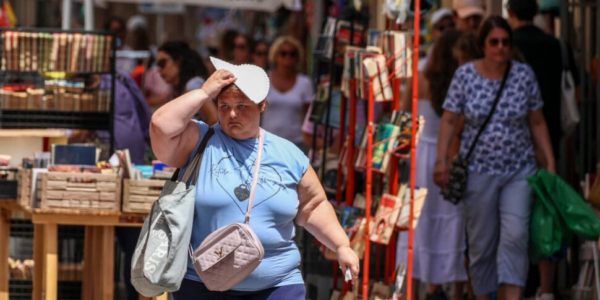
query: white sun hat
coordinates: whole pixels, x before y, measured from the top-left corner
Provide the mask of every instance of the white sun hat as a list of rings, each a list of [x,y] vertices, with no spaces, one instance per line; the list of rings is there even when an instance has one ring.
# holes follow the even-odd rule
[[[270,81],[266,72],[261,68],[255,65],[249,64],[235,65],[214,57],[209,57],[216,70],[224,69],[232,73],[236,79],[234,83],[249,99],[257,104],[265,100],[270,88]]]

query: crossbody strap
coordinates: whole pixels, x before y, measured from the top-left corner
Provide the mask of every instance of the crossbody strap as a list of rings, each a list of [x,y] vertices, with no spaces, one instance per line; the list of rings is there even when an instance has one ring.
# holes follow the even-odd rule
[[[264,131],[261,127],[260,131],[259,136],[257,155],[253,172],[250,192],[247,211],[245,215],[245,219],[244,224],[248,224],[251,216],[251,212],[253,205],[256,187],[258,180],[262,156],[264,141]]]
[[[253,172],[252,179],[251,188],[249,198],[247,211],[245,215],[245,219],[244,223],[248,224],[251,216],[251,212],[255,193],[255,189],[257,184],[260,167],[261,163],[263,147],[264,143],[264,131],[261,127],[259,134],[259,137],[257,155]],[[188,249],[188,253],[192,261],[196,261],[195,260],[193,253],[194,252],[190,241]]]
[[[471,145],[465,158],[468,161],[475,147],[480,136],[485,129],[487,125],[491,119],[496,109],[498,103],[500,99],[509,73],[512,65],[511,62],[509,62],[504,74],[503,78],[491,109],[484,122],[480,128],[476,136]]]

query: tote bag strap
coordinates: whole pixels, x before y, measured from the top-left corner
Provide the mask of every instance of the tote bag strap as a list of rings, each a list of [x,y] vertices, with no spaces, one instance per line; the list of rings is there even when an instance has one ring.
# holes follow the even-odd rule
[[[187,187],[191,184],[196,182],[198,177],[198,173],[201,163],[205,149],[209,140],[214,133],[214,128],[210,126],[208,130],[203,137],[199,146],[191,161],[189,162],[181,179],[181,181],[186,183]],[[179,175],[181,168],[178,168],[174,173],[170,181],[178,181]]]
[[[192,160],[188,165],[188,167],[185,173],[188,174],[187,170],[191,169],[195,169],[196,179],[203,155],[205,149],[210,138],[214,134],[214,130],[211,126],[203,137],[197,151],[194,156]],[[148,228],[153,228],[158,220],[153,220],[153,213],[157,204],[158,206],[158,200],[153,202],[148,218],[149,218],[148,223],[151,226]],[[177,181],[180,170],[179,167],[174,173],[170,181]],[[144,248],[146,248],[147,243],[149,239],[150,234],[150,230],[147,230],[146,241]],[[191,181],[188,183],[186,180],[186,184],[189,188],[190,183],[196,181]],[[188,180],[191,178],[187,178]]]

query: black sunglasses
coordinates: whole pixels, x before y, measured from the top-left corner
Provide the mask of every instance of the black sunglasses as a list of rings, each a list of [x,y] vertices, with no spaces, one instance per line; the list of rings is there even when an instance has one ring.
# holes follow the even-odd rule
[[[507,38],[500,39],[496,38],[493,38],[489,40],[490,47],[491,46],[495,47],[497,46],[500,44],[501,44],[506,47],[512,46],[511,45],[511,41]]]
[[[288,57],[293,57],[293,58],[297,57],[298,53],[295,51],[281,51],[277,54],[280,56],[283,57],[290,56]]]

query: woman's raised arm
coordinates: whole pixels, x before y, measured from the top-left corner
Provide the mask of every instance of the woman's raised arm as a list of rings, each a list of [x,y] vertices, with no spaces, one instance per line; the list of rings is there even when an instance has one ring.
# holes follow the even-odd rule
[[[150,133],[152,148],[158,159],[174,167],[181,167],[186,161],[199,139],[198,126],[191,120],[195,113],[208,101],[212,101],[224,87],[234,82],[235,78],[230,72],[223,70],[218,70],[210,76],[204,84],[201,89],[193,90],[167,103],[160,108],[153,114],[150,126]]]

